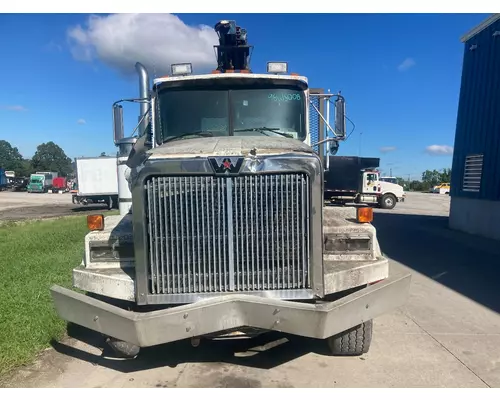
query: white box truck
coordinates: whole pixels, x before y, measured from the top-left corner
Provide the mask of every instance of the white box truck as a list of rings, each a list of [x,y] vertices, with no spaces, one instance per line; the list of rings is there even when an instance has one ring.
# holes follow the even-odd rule
[[[72,196],[72,200],[74,204],[81,204],[85,205],[90,204],[103,203],[107,204],[109,209],[118,207],[118,182],[116,157],[103,156],[101,157],[83,157],[75,159],[78,192]]]

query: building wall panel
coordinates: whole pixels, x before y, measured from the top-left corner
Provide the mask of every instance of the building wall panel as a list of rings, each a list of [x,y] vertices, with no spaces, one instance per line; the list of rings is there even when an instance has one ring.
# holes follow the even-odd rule
[[[463,197],[490,200],[500,200],[500,19],[464,43],[464,52],[461,83],[452,169],[451,192],[452,197]],[[465,161],[466,157],[473,154],[483,154],[484,158],[480,192],[470,192],[462,190]]]

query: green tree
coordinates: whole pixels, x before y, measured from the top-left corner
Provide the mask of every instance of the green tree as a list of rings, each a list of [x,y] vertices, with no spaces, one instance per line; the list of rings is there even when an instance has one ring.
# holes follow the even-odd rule
[[[408,187],[408,181],[401,177],[396,177],[396,181],[398,185],[402,186],[404,189],[407,185]]]
[[[410,187],[412,191],[423,192],[427,192],[430,190],[430,186],[428,183],[416,180],[414,180],[410,183]]]
[[[23,159],[21,163],[21,167],[17,170],[16,171],[16,176],[19,177],[28,177],[33,173],[35,172],[31,163],[31,160],[25,159]]]
[[[441,179],[441,173],[437,170],[433,169],[435,170],[426,170],[422,175],[422,182],[430,186],[434,186],[440,183]]]
[[[441,173],[441,182],[446,183],[450,183],[451,179],[451,168],[444,168]]]
[[[44,143],[38,146],[36,151],[31,161],[32,166],[35,171],[52,171],[57,172],[62,176],[66,176],[72,172],[72,165],[71,160],[65,153],[62,148],[53,142],[51,140],[50,142]]]
[[[17,147],[13,147],[10,143],[4,140],[0,140],[0,167],[6,170],[12,170],[16,172],[16,175],[18,175],[23,165],[23,158],[19,151],[18,151]]]

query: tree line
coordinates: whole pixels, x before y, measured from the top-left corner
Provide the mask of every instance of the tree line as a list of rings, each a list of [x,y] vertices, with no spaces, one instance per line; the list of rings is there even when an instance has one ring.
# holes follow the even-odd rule
[[[21,176],[28,177],[37,171],[49,171],[58,172],[60,176],[69,176],[73,174],[74,170],[74,166],[71,160],[65,153],[61,147],[51,141],[39,145],[34,155],[31,159],[27,159],[22,156],[17,148],[12,146],[8,141],[0,140],[0,168],[15,171],[16,176]],[[399,184],[407,190],[414,191],[429,191],[432,187],[441,183],[449,183],[451,179],[451,168],[446,168],[441,170],[427,170],[423,172],[420,180],[410,179],[406,179],[402,177],[397,178]],[[101,152],[100,156],[106,156],[105,152]]]
[[[445,168],[441,170],[427,170],[423,172],[420,180],[416,180],[406,179],[402,177],[397,178],[399,184],[405,188],[405,190],[413,191],[417,191],[428,192],[433,187],[442,183],[450,183],[451,179],[451,175],[452,171],[451,168]]]
[[[0,140],[0,168],[10,171],[11,170],[15,172],[16,176],[21,177],[28,177],[37,171],[45,171],[58,172],[60,176],[66,177],[72,174],[74,170],[72,161],[65,153],[61,147],[51,141],[38,145],[35,153],[31,159],[24,158],[20,153],[17,147],[12,146],[7,140]]]

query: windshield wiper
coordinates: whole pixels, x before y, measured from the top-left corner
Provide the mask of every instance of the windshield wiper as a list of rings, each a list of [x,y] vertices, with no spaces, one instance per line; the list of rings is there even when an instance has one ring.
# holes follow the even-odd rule
[[[194,136],[207,137],[213,137],[213,133],[209,131],[202,130],[198,130],[200,131],[186,132],[182,133],[176,136],[174,136],[163,141],[163,143],[166,143],[175,140],[194,135]]]
[[[280,132],[279,131],[280,128],[260,127],[255,127],[253,128],[249,128],[235,129],[234,132],[254,131],[258,131],[262,133],[267,136],[271,136],[267,134],[264,132],[272,132],[287,138],[293,138],[293,135],[288,134]]]

